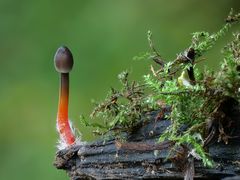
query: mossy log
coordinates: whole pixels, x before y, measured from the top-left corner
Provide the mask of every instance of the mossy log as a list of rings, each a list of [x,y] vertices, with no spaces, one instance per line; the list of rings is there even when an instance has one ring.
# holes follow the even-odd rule
[[[76,145],[57,152],[54,164],[56,168],[65,170],[72,180],[83,179],[183,179],[184,175],[180,169],[171,161],[167,158],[171,147],[171,142],[167,141],[159,145],[156,143],[159,136],[170,124],[170,120],[164,119],[156,120],[158,112],[154,112],[149,115],[151,117],[148,121],[142,120],[139,125],[140,125],[134,132],[127,136],[127,141],[124,143],[119,142],[113,138],[108,140],[100,140],[82,145]],[[214,160],[215,164],[214,168],[210,168],[204,167],[201,161],[194,160],[195,174],[194,179],[222,179],[227,177],[236,178],[240,173],[240,152],[239,123],[237,123],[236,131],[234,132],[236,136],[235,138],[229,140],[228,144],[221,142],[217,142],[217,138],[207,147],[210,157]],[[240,122],[240,113],[239,108],[234,108],[237,109],[231,112],[232,119],[236,122]]]

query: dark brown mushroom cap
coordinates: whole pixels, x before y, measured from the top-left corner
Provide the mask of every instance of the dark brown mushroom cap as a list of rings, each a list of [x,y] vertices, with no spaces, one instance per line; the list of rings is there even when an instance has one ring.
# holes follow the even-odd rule
[[[73,60],[73,56],[71,52],[67,47],[63,46],[62,46],[58,48],[54,57],[54,62],[56,70],[57,71],[60,73],[68,73],[70,72],[72,68],[74,63]]]

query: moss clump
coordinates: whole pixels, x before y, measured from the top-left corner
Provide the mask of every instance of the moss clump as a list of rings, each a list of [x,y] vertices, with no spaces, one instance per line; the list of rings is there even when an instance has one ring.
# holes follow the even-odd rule
[[[171,107],[171,113],[166,116],[171,120],[171,124],[159,139],[159,141],[170,140],[175,142],[174,149],[182,145],[187,146],[192,155],[197,159],[201,159],[205,166],[213,166],[213,162],[208,157],[207,152],[203,149],[212,139],[211,133],[219,133],[218,141],[223,141],[227,144],[230,137],[224,128],[230,123],[227,117],[227,112],[223,110],[225,104],[230,101],[236,103],[240,103],[240,33],[233,34],[233,41],[226,45],[223,49],[224,58],[220,65],[220,69],[217,73],[206,69],[202,72],[195,66],[199,62],[202,55],[213,47],[219,38],[221,38],[233,24],[239,21],[240,14],[233,15],[232,10],[227,18],[226,23],[218,32],[211,34],[207,32],[199,32],[193,33],[192,42],[190,46],[183,53],[179,54],[175,60],[166,62],[155,49],[152,40],[152,35],[150,31],[148,33],[148,38],[151,51],[146,53],[141,59],[147,57],[153,59],[158,65],[157,71],[151,66],[152,74],[143,75],[143,83],[128,82],[128,72],[121,73],[118,77],[123,86],[121,90],[112,89],[104,102],[98,104],[91,115],[91,118],[100,117],[104,120],[104,124],[94,124],[87,121],[82,117],[81,120],[85,125],[96,127],[101,134],[110,131],[119,134],[122,132],[131,132],[143,115],[147,112],[162,109],[166,105]],[[183,131],[179,132],[179,130],[183,124],[186,126]],[[179,76],[180,72],[186,72]]]

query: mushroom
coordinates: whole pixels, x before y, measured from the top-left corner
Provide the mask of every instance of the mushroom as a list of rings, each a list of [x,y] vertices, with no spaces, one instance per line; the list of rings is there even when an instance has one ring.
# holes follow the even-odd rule
[[[57,117],[57,128],[60,138],[60,146],[66,147],[75,143],[75,139],[76,139],[72,128],[68,118],[68,109],[69,89],[69,73],[71,70],[73,66],[73,57],[71,52],[67,47],[63,46],[59,48],[58,48],[54,57],[54,62],[56,71],[60,73],[60,82],[59,101]]]

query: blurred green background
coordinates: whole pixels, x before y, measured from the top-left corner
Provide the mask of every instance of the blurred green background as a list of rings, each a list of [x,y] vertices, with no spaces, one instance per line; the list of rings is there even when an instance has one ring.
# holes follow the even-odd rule
[[[93,139],[90,129],[80,127],[79,120],[79,114],[88,115],[92,108],[91,99],[102,100],[110,87],[118,87],[117,74],[123,70],[130,70],[132,79],[141,79],[141,75],[149,72],[150,61],[132,61],[133,57],[147,51],[148,45],[146,35],[148,29],[152,30],[156,46],[164,58],[171,59],[188,46],[192,32],[204,30],[212,32],[217,30],[224,24],[223,20],[232,6],[238,12],[240,8],[240,0],[201,1],[193,0],[172,1],[154,0],[101,0],[74,0],[70,1],[44,0],[39,1],[29,0],[0,0],[0,96],[0,180],[22,179],[46,180],[57,179],[68,179],[65,172],[56,170],[52,165],[56,149],[56,144],[58,137],[55,129],[58,95],[58,76],[53,66],[53,57],[56,50],[60,45],[66,45],[72,50],[75,60],[75,65],[71,74],[70,105],[70,110],[69,114],[74,123],[82,132],[84,141]],[[231,32],[225,38],[221,39],[218,45],[206,55],[207,61],[211,67],[216,68],[221,58],[220,50],[226,42],[231,39]],[[233,31],[237,30],[240,26],[236,26]]]

